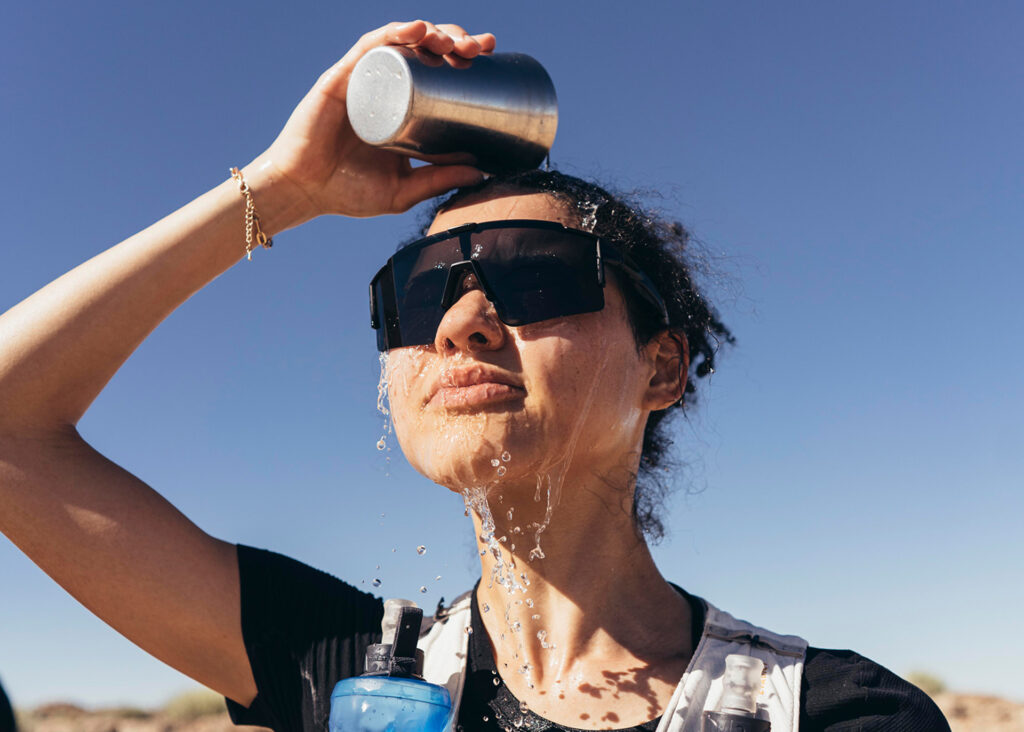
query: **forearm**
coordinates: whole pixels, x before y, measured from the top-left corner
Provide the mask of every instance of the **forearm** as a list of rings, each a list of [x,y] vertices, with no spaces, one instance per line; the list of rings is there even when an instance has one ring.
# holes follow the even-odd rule
[[[0,316],[0,434],[43,432],[75,424],[119,367],[154,328],[191,295],[245,256],[244,201],[236,182],[228,178],[222,184],[134,236],[87,261]],[[242,171],[253,193],[264,231],[271,236],[309,218],[309,205],[300,192],[272,167],[256,162]]]

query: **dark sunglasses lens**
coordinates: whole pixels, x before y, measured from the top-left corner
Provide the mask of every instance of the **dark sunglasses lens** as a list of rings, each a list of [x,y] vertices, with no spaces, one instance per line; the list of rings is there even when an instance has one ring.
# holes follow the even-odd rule
[[[501,320],[510,325],[524,325],[558,317],[598,311],[603,308],[604,300],[597,266],[596,245],[593,239],[563,231],[522,228],[489,229],[474,235],[471,257],[479,269],[486,287],[494,297],[496,309]]]
[[[394,299],[400,324],[402,346],[432,344],[444,313],[441,306],[449,269],[452,264],[463,259],[458,239],[454,238],[400,251],[392,259],[395,292]]]

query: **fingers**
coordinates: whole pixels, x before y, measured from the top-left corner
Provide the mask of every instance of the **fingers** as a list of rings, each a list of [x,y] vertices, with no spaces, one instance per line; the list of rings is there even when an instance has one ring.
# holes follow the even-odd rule
[[[427,165],[410,170],[393,203],[396,211],[404,211],[422,201],[442,194],[455,188],[473,185],[483,181],[485,176],[481,171],[473,167],[464,165]]]
[[[364,34],[343,57],[320,77],[318,84],[322,90],[343,100],[349,72],[359,59],[372,48],[384,45],[402,45],[424,50],[444,58],[454,66],[464,66],[466,60],[481,54],[492,53],[496,43],[495,37],[489,33],[470,35],[460,26],[453,24],[434,24],[421,20],[406,22],[394,22]]]

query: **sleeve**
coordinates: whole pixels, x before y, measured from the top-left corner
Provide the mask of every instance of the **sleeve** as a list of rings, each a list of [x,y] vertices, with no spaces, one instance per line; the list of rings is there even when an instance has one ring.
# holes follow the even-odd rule
[[[0,732],[16,732],[16,725],[13,710],[5,693],[2,686],[0,686]]]
[[[279,732],[326,729],[329,716],[331,691],[338,680],[361,672],[366,646],[380,640],[380,622],[383,615],[383,601],[316,569],[276,553],[238,545],[242,632],[257,690],[257,696],[248,708],[227,700],[233,723],[268,727]]]
[[[950,727],[938,707],[924,692],[880,665],[852,651],[809,647],[807,652],[803,677],[800,728],[801,732],[930,732],[950,732]]]

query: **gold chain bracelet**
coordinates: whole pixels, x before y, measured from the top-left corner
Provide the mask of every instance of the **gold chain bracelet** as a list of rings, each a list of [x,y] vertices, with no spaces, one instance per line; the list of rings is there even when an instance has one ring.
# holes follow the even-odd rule
[[[256,211],[253,196],[251,190],[245,181],[238,167],[232,167],[230,171],[231,177],[238,182],[239,190],[245,199],[245,248],[247,260],[251,261],[254,242],[264,248],[269,249],[273,244],[272,238],[268,238],[262,230],[259,217]]]

